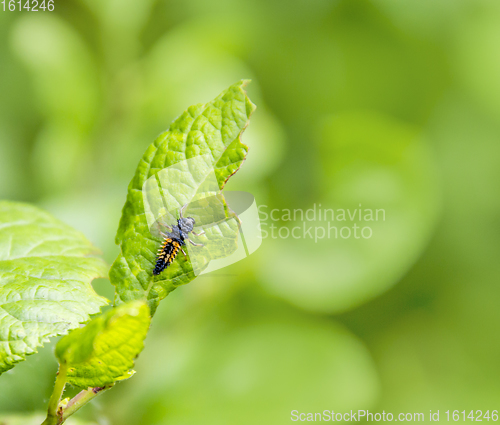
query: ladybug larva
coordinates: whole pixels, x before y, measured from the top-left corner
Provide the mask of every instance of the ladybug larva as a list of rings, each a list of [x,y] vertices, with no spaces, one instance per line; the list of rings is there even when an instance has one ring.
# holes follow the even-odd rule
[[[186,240],[194,246],[203,246],[205,245],[195,243],[188,237],[189,233],[198,236],[202,236],[205,232],[197,234],[193,230],[196,221],[191,217],[183,218],[182,213],[187,205],[186,203],[181,209],[179,213],[180,217],[177,221],[177,224],[173,226],[163,225],[170,230],[168,233],[159,232],[164,239],[162,245],[158,251],[155,267],[153,271],[153,275],[158,275],[174,261],[179,251],[181,251],[186,258],[186,254],[182,248],[185,244]]]

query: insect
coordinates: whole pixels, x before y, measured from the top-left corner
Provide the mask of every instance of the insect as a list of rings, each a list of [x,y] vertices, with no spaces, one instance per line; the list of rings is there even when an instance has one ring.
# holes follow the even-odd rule
[[[180,249],[186,258],[186,254],[182,248],[185,244],[186,240],[194,246],[205,246],[202,244],[198,244],[189,239],[188,234],[191,233],[197,236],[202,236],[205,232],[199,233],[192,232],[196,221],[191,217],[184,218],[182,214],[187,204],[180,209],[180,217],[177,221],[177,225],[171,226],[163,224],[170,231],[167,233],[159,232],[164,239],[162,245],[158,251],[155,267],[153,271],[153,275],[158,275],[173,262]]]

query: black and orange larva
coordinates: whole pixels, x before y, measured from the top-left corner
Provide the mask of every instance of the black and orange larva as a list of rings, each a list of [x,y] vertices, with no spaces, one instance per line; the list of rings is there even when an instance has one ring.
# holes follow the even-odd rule
[[[185,244],[184,240],[186,240],[195,246],[204,246],[201,244],[197,244],[189,239],[188,234],[192,233],[197,236],[204,234],[204,232],[198,234],[193,231],[195,220],[191,217],[183,218],[182,213],[187,204],[180,209],[180,217],[177,221],[177,224],[173,226],[163,225],[171,231],[167,233],[159,232],[164,238],[162,245],[158,251],[155,267],[153,271],[153,275],[158,275],[173,262],[180,249],[186,257],[186,254],[182,248]]]

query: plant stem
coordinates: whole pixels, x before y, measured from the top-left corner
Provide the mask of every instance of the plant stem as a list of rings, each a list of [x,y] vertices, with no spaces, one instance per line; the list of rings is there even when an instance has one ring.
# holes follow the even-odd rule
[[[61,363],[57,376],[53,392],[49,401],[48,413],[46,418],[42,425],[60,425],[64,423],[66,419],[77,411],[87,403],[98,395],[114,386],[114,383],[101,387],[89,388],[80,392],[65,405],[61,405],[60,401],[65,388],[67,372],[67,366]]]
[[[70,416],[73,414],[87,403],[98,395],[112,387],[115,384],[111,384],[103,387],[99,387],[91,388],[84,390],[79,393],[72,399],[68,402],[67,406],[63,409],[62,416],[62,423]]]
[[[57,425],[59,424],[58,409],[59,403],[63,394],[66,382],[67,371],[67,367],[65,364],[61,364],[58,371],[54,387],[49,403],[47,417],[41,425]]]

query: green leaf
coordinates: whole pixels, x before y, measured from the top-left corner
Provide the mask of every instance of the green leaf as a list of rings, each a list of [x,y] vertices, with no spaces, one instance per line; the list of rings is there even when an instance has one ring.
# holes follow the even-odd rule
[[[89,320],[89,315],[98,313],[101,306],[107,304],[107,300],[97,295],[90,284],[94,278],[106,276],[107,267],[103,260],[97,257],[99,251],[91,245],[84,235],[56,219],[49,214],[33,206],[0,200],[0,373],[12,368],[17,363],[24,360],[27,355],[35,353],[37,348],[53,336],[65,334],[80,324]]]
[[[239,168],[245,159],[248,149],[240,140],[241,134],[248,124],[249,118],[255,107],[248,98],[244,89],[248,81],[240,81],[230,87],[209,103],[192,106],[173,122],[169,130],[159,136],[146,151],[129,186],[127,200],[125,204],[115,242],[121,246],[121,252],[110,270],[110,280],[116,287],[117,296],[115,301],[118,303],[132,300],[143,299],[147,300],[153,314],[159,302],[178,286],[189,282],[195,278],[191,265],[181,255],[159,276],[153,277],[152,272],[160,242],[159,238],[151,234],[145,213],[142,189],[146,181],[163,169],[195,157],[208,156],[215,171],[218,186],[221,190],[227,181]],[[225,229],[236,234],[237,228],[233,222]],[[212,228],[212,232],[207,232],[208,238],[220,230]],[[174,195],[183,197],[182,189]],[[211,258],[207,260],[202,263],[206,266]]]
[[[74,330],[68,335],[62,338],[56,346],[56,354],[61,364],[65,364],[68,369],[67,382],[80,387],[101,387],[129,377],[134,373],[131,369],[134,364],[134,360],[142,350],[144,346],[144,340],[147,334],[150,323],[150,310],[144,302],[136,301],[127,304],[123,304],[94,319],[83,328]]]

